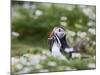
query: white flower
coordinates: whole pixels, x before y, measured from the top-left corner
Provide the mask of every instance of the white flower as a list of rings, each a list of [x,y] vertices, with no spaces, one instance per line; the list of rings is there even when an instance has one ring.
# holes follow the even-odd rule
[[[66,31],[68,35],[73,36],[77,35],[76,34],[75,32],[68,30]]]
[[[89,28],[88,31],[89,32],[94,35],[96,34],[94,33],[96,33],[94,28]]]
[[[26,8],[30,8],[30,4],[28,3],[24,3],[23,7]]]
[[[41,60],[46,60],[47,58],[44,54],[42,57],[41,55]]]
[[[33,5],[31,6],[32,10],[36,9],[36,5]]]
[[[24,65],[27,63],[27,59],[26,58],[22,56],[21,58],[20,56],[20,63]]]
[[[35,14],[36,16],[40,16],[44,14],[43,13],[41,10],[36,10]]]
[[[91,7],[82,6],[81,8],[84,14],[88,16],[89,18],[94,19],[95,19],[96,16],[91,8],[93,7],[89,8]]]
[[[36,69],[40,69],[44,67],[43,66],[39,64],[38,63],[35,67]]]
[[[96,58],[96,56],[93,56],[94,61]]]
[[[14,64],[15,64],[19,62],[19,59],[17,58],[12,57],[11,60],[13,65]]]
[[[26,67],[22,69],[19,73],[27,73],[32,69],[30,67]]]
[[[62,15],[61,20],[65,20],[63,21],[67,20],[67,17],[63,16]]]
[[[82,25],[76,24],[75,23],[75,27],[80,28],[82,28]]]
[[[33,65],[34,65],[39,63],[41,59],[41,56],[39,55],[25,54],[20,58],[20,62],[25,65],[30,65],[28,66]],[[43,59],[45,59],[44,56]]]
[[[47,69],[43,69],[38,72],[49,72],[49,70]]]
[[[21,69],[23,68],[22,64],[18,63],[17,65],[16,63],[16,69],[20,70]]]
[[[28,58],[29,58],[34,55],[31,54],[24,54],[23,57]]]
[[[93,21],[89,21],[88,24],[88,26],[93,26],[94,24],[94,22]]]
[[[83,38],[88,34],[85,32],[79,32],[81,31],[77,32],[77,35],[82,38]]]
[[[93,63],[89,63],[88,66],[88,68],[92,68],[90,69],[95,68],[96,68],[96,65]]]
[[[34,55],[30,57],[29,60],[31,63],[32,64],[34,65],[39,63],[41,59],[41,56],[39,55]]]
[[[30,66],[32,65],[31,62],[26,62],[25,65]]]
[[[66,26],[68,24],[65,22],[61,22],[59,23],[63,26]]]
[[[19,35],[20,34],[16,32],[12,32],[12,34],[13,36],[18,37]]]
[[[96,45],[96,43],[97,42],[93,41],[93,45]]]
[[[77,70],[75,68],[67,67],[66,66],[65,70]]]
[[[43,53],[45,56],[46,52],[47,51],[42,51],[42,55]]]
[[[50,61],[49,63],[48,61],[48,66],[56,66],[56,62],[52,61]]]
[[[81,58],[81,54],[79,53],[72,53],[72,58]]]
[[[71,67],[66,67],[65,70],[71,70]]]

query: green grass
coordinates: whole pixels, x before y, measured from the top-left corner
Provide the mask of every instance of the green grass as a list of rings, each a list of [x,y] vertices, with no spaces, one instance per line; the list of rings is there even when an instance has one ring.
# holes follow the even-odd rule
[[[21,41],[22,42],[17,41],[12,43],[12,48],[11,53],[12,57],[16,57],[16,55],[18,59],[19,58],[23,56],[24,54],[28,54],[37,55],[35,54],[41,55],[41,57],[44,55],[45,55],[47,59],[44,60],[39,62],[39,64],[34,65],[36,66],[32,65],[31,67],[32,69],[27,73],[33,73],[40,72],[42,70],[48,70],[49,72],[60,71],[75,70],[85,70],[89,69],[88,66],[89,63],[94,63],[95,65],[96,61],[95,63],[95,59],[93,59],[93,55],[95,56],[95,52],[94,54],[92,52],[92,56],[90,53],[89,57],[90,58],[88,58],[85,60],[84,60],[80,58],[73,58],[69,59],[69,64],[68,62],[64,60],[60,60],[58,56],[58,58],[51,57],[53,56],[48,56],[44,54],[42,53],[44,52],[48,52],[48,49],[47,48],[43,48],[42,44],[43,45],[44,44],[39,43],[42,45],[40,46],[39,47],[35,45],[30,43],[26,43]],[[16,65],[16,64],[12,66],[13,72],[11,73],[17,73],[21,70],[19,70],[15,67]],[[53,66],[48,65],[49,62],[53,62],[57,64]],[[37,65],[41,65],[43,67],[41,69],[37,69],[36,67]],[[29,66],[21,64],[25,67],[29,67]]]

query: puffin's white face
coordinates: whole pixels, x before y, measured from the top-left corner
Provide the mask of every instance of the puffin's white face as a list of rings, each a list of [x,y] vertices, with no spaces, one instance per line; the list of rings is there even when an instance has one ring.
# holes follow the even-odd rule
[[[58,35],[59,38],[62,38],[65,34],[65,33],[64,29],[60,28],[56,28],[55,30],[54,28],[54,34]]]

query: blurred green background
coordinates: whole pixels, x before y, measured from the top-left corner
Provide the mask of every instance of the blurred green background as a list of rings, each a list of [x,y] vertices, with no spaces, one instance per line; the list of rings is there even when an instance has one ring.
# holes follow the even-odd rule
[[[48,33],[52,30],[54,26],[59,25],[64,26],[64,27],[66,31],[66,38],[69,42],[71,47],[74,44],[76,39],[80,38],[84,38],[92,42],[90,47],[88,47],[88,52],[90,56],[90,58],[86,61],[84,61],[80,59],[71,59],[70,62],[72,64],[65,64],[65,61],[62,62],[61,61],[47,55],[45,56],[49,58],[44,61],[40,61],[42,62],[40,64],[44,65],[44,68],[41,69],[47,69],[49,70],[44,70],[43,72],[56,71],[61,71],[68,70],[64,68],[67,66],[69,66],[75,69],[72,69],[68,68],[69,70],[88,69],[88,64],[89,62],[93,62],[95,64],[95,58],[96,36],[96,6],[82,5],[61,4],[51,3],[33,2],[23,1],[12,1],[11,4],[11,28],[12,32],[11,39],[11,50],[12,62],[16,61],[15,60],[15,58],[19,60],[25,54],[40,55],[42,56],[49,52],[48,46],[48,42],[47,41],[48,37]],[[17,73],[15,72],[20,72],[22,69],[22,74],[24,72],[23,69],[26,68],[25,65],[21,68],[21,64],[20,67],[21,69],[17,69],[15,64],[12,63],[12,72]],[[50,61],[60,62],[62,63],[58,63],[59,66],[48,67],[47,62],[49,62]],[[30,70],[28,69],[26,69],[30,71],[27,71],[25,70],[26,73],[35,72],[42,72],[38,70],[34,67]],[[33,66],[35,65],[31,65]],[[61,68],[58,68],[59,67]]]

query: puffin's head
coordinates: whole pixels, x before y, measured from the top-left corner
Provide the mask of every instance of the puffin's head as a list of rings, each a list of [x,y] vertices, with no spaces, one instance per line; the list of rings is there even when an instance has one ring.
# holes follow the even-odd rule
[[[61,40],[65,35],[65,31],[63,27],[59,26],[55,26],[50,34],[48,39],[50,48],[51,50],[53,43],[54,45],[55,40],[60,47],[62,46],[62,43],[63,39],[61,42]],[[64,41],[65,41],[65,40],[64,39]]]
[[[53,34],[58,36],[59,39],[63,38],[65,34],[65,31],[63,27],[57,26],[58,27],[54,27],[53,32]]]

